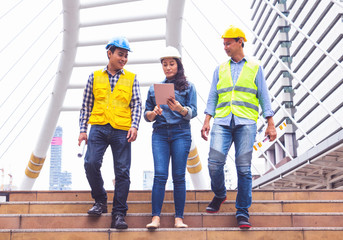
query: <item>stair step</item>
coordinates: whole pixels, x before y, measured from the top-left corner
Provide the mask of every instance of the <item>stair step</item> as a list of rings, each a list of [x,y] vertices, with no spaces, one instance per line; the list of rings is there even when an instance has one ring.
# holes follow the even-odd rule
[[[343,190],[270,190],[253,190],[252,195],[254,200],[326,200],[339,199],[343,200]],[[12,191],[10,192],[1,192],[1,196],[7,196],[9,201],[92,201],[90,191]],[[188,190],[186,196],[188,200],[205,200],[210,201],[213,197],[213,192],[209,190]],[[145,190],[134,190],[129,192],[128,201],[151,201],[151,191]],[[235,200],[237,191],[228,190],[227,196],[228,200]],[[167,190],[165,196],[165,200],[173,200],[173,191]],[[113,191],[107,191],[109,200],[113,199]]]
[[[93,201],[78,201],[74,202],[70,201],[58,201],[50,202],[37,201],[33,202],[7,202],[0,204],[0,214],[36,214],[43,213],[41,214],[58,213],[86,213],[93,204]],[[250,212],[343,212],[343,200],[317,200],[305,201],[301,200],[283,201],[269,200],[263,201],[255,200],[250,208]],[[151,213],[151,201],[129,201],[128,204],[129,208],[128,213]],[[187,201],[185,207],[185,212],[205,212],[205,210],[210,201]],[[235,201],[230,200],[225,202],[221,206],[221,212],[236,212]],[[167,213],[174,213],[174,201],[165,201],[163,205],[162,212]],[[112,206],[112,202],[109,202],[108,208],[108,212],[111,212]]]
[[[56,239],[72,240],[76,239],[91,240],[97,239],[108,240],[119,239],[123,240],[142,239],[157,240],[192,239],[203,240],[226,239],[244,240],[249,239],[270,239],[287,240],[291,239],[304,240],[341,239],[343,234],[343,227],[337,228],[252,228],[247,231],[242,231],[237,228],[202,228],[174,229],[162,228],[154,231],[150,231],[143,229],[136,229],[130,228],[126,230],[118,230],[105,228],[101,229],[38,229],[16,230],[0,230],[0,239],[33,239],[37,240]]]
[[[99,217],[94,217],[87,214],[10,214],[4,215],[0,214],[0,229],[50,229],[73,228],[109,228],[111,223],[111,214],[107,213]],[[251,222],[254,227],[339,227],[343,226],[343,213],[252,213],[250,219]],[[217,214],[197,213],[188,213],[184,215],[184,222],[192,228],[206,228],[233,227],[237,226],[235,215],[234,213],[221,213]],[[151,214],[127,214],[126,220],[130,228],[145,228],[146,224],[151,221]],[[161,228],[173,228],[174,222],[174,214],[169,213],[161,215]]]
[[[129,210],[126,219],[130,229],[124,230],[110,229],[112,201],[109,201],[108,213],[98,217],[92,217],[85,213],[94,204],[89,191],[22,191],[0,192],[0,201],[7,201],[0,203],[0,240],[5,239],[15,240],[24,239],[93,239],[120,239],[124,240],[139,239],[198,239],[202,240],[223,239],[274,239],[282,240],[295,239],[305,240],[342,239],[343,233],[343,190],[253,190],[253,202],[250,211],[253,228],[248,231],[238,230],[235,215],[235,200],[237,192],[230,190],[227,194],[228,199],[221,207],[220,213],[214,214],[205,213],[205,209],[213,197],[213,192],[209,190],[195,191],[187,191],[184,221],[189,225],[189,229],[177,229],[173,227],[174,221],[174,212],[173,191],[166,191],[165,200],[162,211],[161,222],[161,227],[155,231],[148,231],[145,227],[151,220],[151,191],[139,191],[130,191],[128,199]],[[112,200],[114,191],[108,191],[108,199]]]

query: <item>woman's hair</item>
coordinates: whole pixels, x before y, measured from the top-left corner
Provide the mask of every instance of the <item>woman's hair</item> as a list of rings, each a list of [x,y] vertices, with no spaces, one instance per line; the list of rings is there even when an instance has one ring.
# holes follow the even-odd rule
[[[167,82],[173,82],[174,84],[174,89],[180,91],[184,91],[189,85],[189,84],[184,73],[184,68],[182,63],[180,59],[178,58],[172,58],[176,61],[177,65],[177,72],[173,80],[167,80]],[[164,60],[161,60],[161,64],[162,62]]]

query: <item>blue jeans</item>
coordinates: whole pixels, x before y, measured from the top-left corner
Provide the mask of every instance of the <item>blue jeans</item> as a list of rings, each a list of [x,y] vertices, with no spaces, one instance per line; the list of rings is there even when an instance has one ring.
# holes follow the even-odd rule
[[[85,172],[86,170],[86,176],[90,185],[92,198],[97,202],[102,202],[107,201],[107,194],[103,186],[104,184],[100,169],[101,168],[104,154],[108,146],[110,145],[112,150],[115,179],[115,185],[112,214],[115,215],[123,215],[125,216],[128,209],[127,202],[128,192],[129,194],[130,178],[131,152],[131,144],[127,140],[127,131],[115,129],[109,124],[104,125],[92,125],[89,133],[87,150],[84,162]]]
[[[233,142],[235,146],[235,162],[238,180],[238,190],[236,200],[236,217],[241,216],[249,218],[249,214],[248,209],[251,205],[252,201],[252,187],[251,164],[253,146],[256,134],[256,124],[248,125],[237,125],[236,127],[232,121],[231,126],[225,126],[214,124],[211,133],[210,149],[208,163],[209,172],[211,180],[211,188],[216,197],[223,198],[226,196],[225,178],[223,169],[226,161],[227,154]]]
[[[176,124],[154,129],[152,136],[152,148],[154,160],[154,180],[152,192],[152,216],[160,216],[165,194],[165,186],[168,178],[169,162],[171,157],[172,174],[174,189],[175,217],[179,218],[183,218],[184,209],[186,197],[185,174],[188,156],[191,144],[191,132],[189,124]]]

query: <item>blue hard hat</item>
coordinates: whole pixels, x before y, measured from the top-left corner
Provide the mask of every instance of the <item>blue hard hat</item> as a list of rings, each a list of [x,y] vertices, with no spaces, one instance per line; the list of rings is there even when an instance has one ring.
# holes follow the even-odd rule
[[[120,37],[115,37],[110,40],[106,46],[106,50],[109,50],[111,46],[115,46],[116,47],[125,49],[131,52],[131,50],[129,46],[129,43],[126,37],[118,36]]]

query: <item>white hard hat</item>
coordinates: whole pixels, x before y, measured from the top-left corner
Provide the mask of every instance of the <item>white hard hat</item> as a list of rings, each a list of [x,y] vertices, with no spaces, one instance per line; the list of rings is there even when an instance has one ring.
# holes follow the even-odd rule
[[[181,59],[181,56],[178,50],[175,48],[171,46],[169,46],[165,48],[162,52],[160,59],[161,61],[166,58],[176,58]]]

